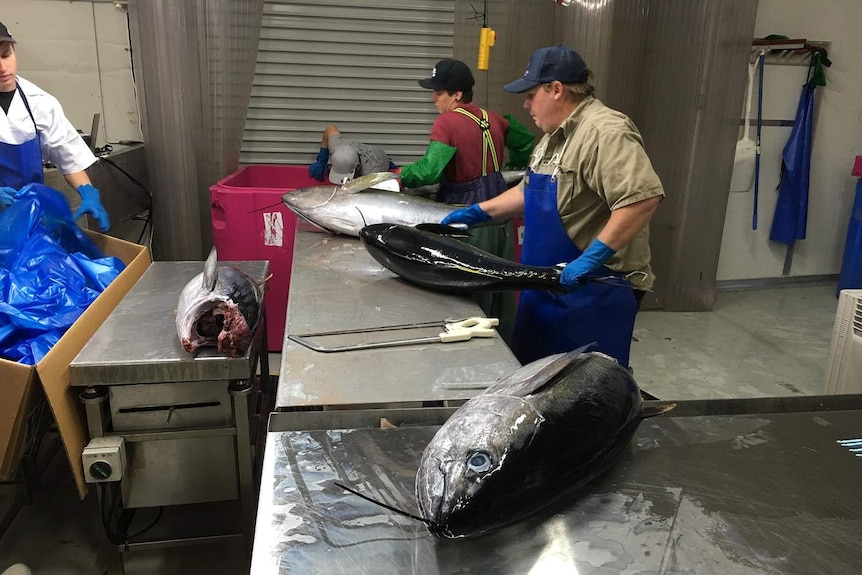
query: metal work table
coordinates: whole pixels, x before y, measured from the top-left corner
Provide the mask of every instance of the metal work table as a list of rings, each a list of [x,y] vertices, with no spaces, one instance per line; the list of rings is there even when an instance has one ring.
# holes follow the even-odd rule
[[[106,320],[72,363],[70,371],[71,386],[115,385],[173,381],[192,381],[248,378],[249,364],[257,346],[253,345],[244,357],[230,358],[221,355],[212,348],[202,348],[194,357],[183,349],[176,334],[174,311],[181,292],[187,282],[203,270],[203,262],[154,262]],[[247,261],[243,262],[219,262],[219,265],[233,265],[246,272],[253,278],[263,280],[269,273],[269,261]],[[266,354],[261,354],[261,361],[266,361]]]
[[[124,508],[158,507],[239,499],[242,516],[242,532],[192,538],[197,542],[246,536],[248,542],[253,528],[255,500],[251,446],[258,425],[253,404],[255,372],[260,361],[260,398],[271,397],[269,372],[265,341],[265,317],[257,328],[251,346],[244,357],[228,358],[211,348],[202,348],[193,356],[181,347],[176,331],[174,312],[181,292],[188,281],[203,271],[204,262],[154,262],[101,326],[70,366],[71,385],[82,388],[80,396],[85,406],[90,439],[117,436],[124,438],[128,462],[120,486]],[[263,281],[269,273],[269,261],[218,262],[240,268],[256,280]],[[139,541],[120,546],[121,550],[161,546],[152,541]],[[266,400],[261,399],[263,418],[269,413]],[[175,538],[164,545],[180,544]]]
[[[623,573],[752,575],[759,574],[862,574],[862,460],[837,440],[862,438],[862,413],[858,396],[848,402],[836,396],[811,399],[808,412],[752,413],[771,405],[805,409],[799,401],[791,405],[771,401],[681,402],[676,416],[667,415],[642,422],[629,450],[607,473],[585,489],[558,502],[553,509],[477,539],[438,540],[430,536],[423,525],[365,501],[333,485],[334,480],[343,482],[410,513],[417,513],[412,487],[421,452],[439,427],[409,424],[426,422],[434,410],[393,410],[390,420],[406,424],[393,429],[356,428],[345,432],[327,428],[332,422],[374,423],[385,410],[339,414],[315,413],[275,414],[268,435],[252,565],[254,575],[402,573],[427,574],[469,573],[500,574],[606,575]],[[730,408],[736,415],[708,415],[718,408]],[[437,409],[441,422],[452,410]]]
[[[292,335],[438,321],[484,315],[473,299],[434,292],[416,287],[400,279],[373,260],[357,238],[298,231],[294,251],[285,336],[275,409],[283,411],[310,408],[404,404],[428,401],[465,400],[520,365],[501,338],[475,338],[469,341],[443,344],[437,343],[380,349],[325,353],[314,351],[286,338]],[[436,335],[442,328],[406,332],[397,331],[362,335],[365,342]],[[339,339],[339,343],[358,343],[356,335],[350,342]]]

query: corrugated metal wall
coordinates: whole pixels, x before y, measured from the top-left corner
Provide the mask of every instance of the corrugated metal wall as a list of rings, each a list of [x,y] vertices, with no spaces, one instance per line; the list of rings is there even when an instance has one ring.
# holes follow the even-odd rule
[[[758,3],[748,0],[715,0],[693,3],[675,0],[652,0],[649,10],[637,110],[633,116],[644,136],[647,149],[667,191],[667,198],[660,206],[650,227],[654,270],[659,278],[654,298],[644,303],[679,311],[704,311],[712,308],[717,270],[735,148],[747,77],[747,68]]]
[[[410,161],[422,155],[427,145],[431,126],[437,114],[428,92],[417,85],[417,79],[428,76],[437,60],[453,56],[454,0],[399,0],[391,3],[384,0],[266,0],[254,84],[246,121],[241,163],[272,163],[307,164],[314,160],[325,125],[333,122],[344,133],[361,141],[382,146],[396,162]]]
[[[147,156],[149,179],[153,197],[153,256],[160,260],[201,260],[212,246],[209,186],[236,169],[257,48],[263,0],[131,0],[128,4],[134,68]]]

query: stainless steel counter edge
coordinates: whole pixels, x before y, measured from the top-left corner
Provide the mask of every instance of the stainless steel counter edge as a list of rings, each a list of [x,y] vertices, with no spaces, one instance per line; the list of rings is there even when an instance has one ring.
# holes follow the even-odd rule
[[[360,428],[379,427],[382,418],[394,425],[442,425],[457,408],[451,407],[389,408],[350,410],[278,412],[270,414],[269,427],[270,432]],[[644,401],[644,407],[675,405],[674,409],[662,417],[682,417],[836,411],[862,411],[862,394],[850,395],[724,399],[672,401]]]

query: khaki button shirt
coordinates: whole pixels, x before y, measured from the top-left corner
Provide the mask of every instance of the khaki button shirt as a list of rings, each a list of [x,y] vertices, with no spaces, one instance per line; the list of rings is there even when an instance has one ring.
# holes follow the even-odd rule
[[[583,100],[567,119],[552,134],[546,134],[534,149],[531,168],[540,173],[552,173],[557,169],[557,203],[562,224],[578,248],[583,251],[597,237],[609,220],[612,210],[623,207],[657,196],[664,196],[663,187],[644,149],[642,137],[634,124],[627,116],[604,105],[596,98],[589,96]],[[625,273],[636,272],[628,277],[635,288],[644,290],[652,288],[654,277],[650,265],[649,230],[647,225],[628,245],[620,249],[606,264],[610,269]]]

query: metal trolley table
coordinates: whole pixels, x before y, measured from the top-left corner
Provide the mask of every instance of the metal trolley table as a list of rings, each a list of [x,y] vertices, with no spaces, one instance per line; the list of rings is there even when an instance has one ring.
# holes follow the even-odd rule
[[[671,414],[643,421],[629,448],[612,468],[590,486],[557,502],[551,509],[476,539],[438,540],[420,522],[398,515],[343,490],[335,482],[350,485],[381,501],[416,515],[417,511],[413,490],[415,473],[424,447],[451,410],[383,410],[274,414],[267,444],[252,566],[254,575],[281,575],[305,573],[350,574],[461,574],[602,575],[648,573],[660,575],[729,575],[816,574],[846,575],[862,572],[862,461],[843,439],[862,441],[862,396],[681,402]],[[375,428],[382,414],[399,427],[386,429]]]
[[[264,319],[255,332],[252,345],[244,357],[230,358],[204,347],[193,356],[182,349],[176,334],[174,311],[184,285],[203,270],[203,262],[154,262],[94,335],[70,366],[71,383],[80,389],[80,397],[85,406],[90,438],[123,438],[127,461],[121,481],[112,484],[125,509],[134,509],[238,500],[240,510],[226,528],[212,528],[211,533],[127,542],[120,545],[121,551],[241,538],[251,544],[256,500],[251,445],[258,416],[252,398],[261,400],[264,418],[268,413],[264,398],[269,394],[269,370],[266,349]],[[257,281],[264,281],[270,269],[267,261],[219,263],[239,267]],[[253,390],[258,361],[260,365],[260,389]],[[104,511],[105,498],[99,497]]]

